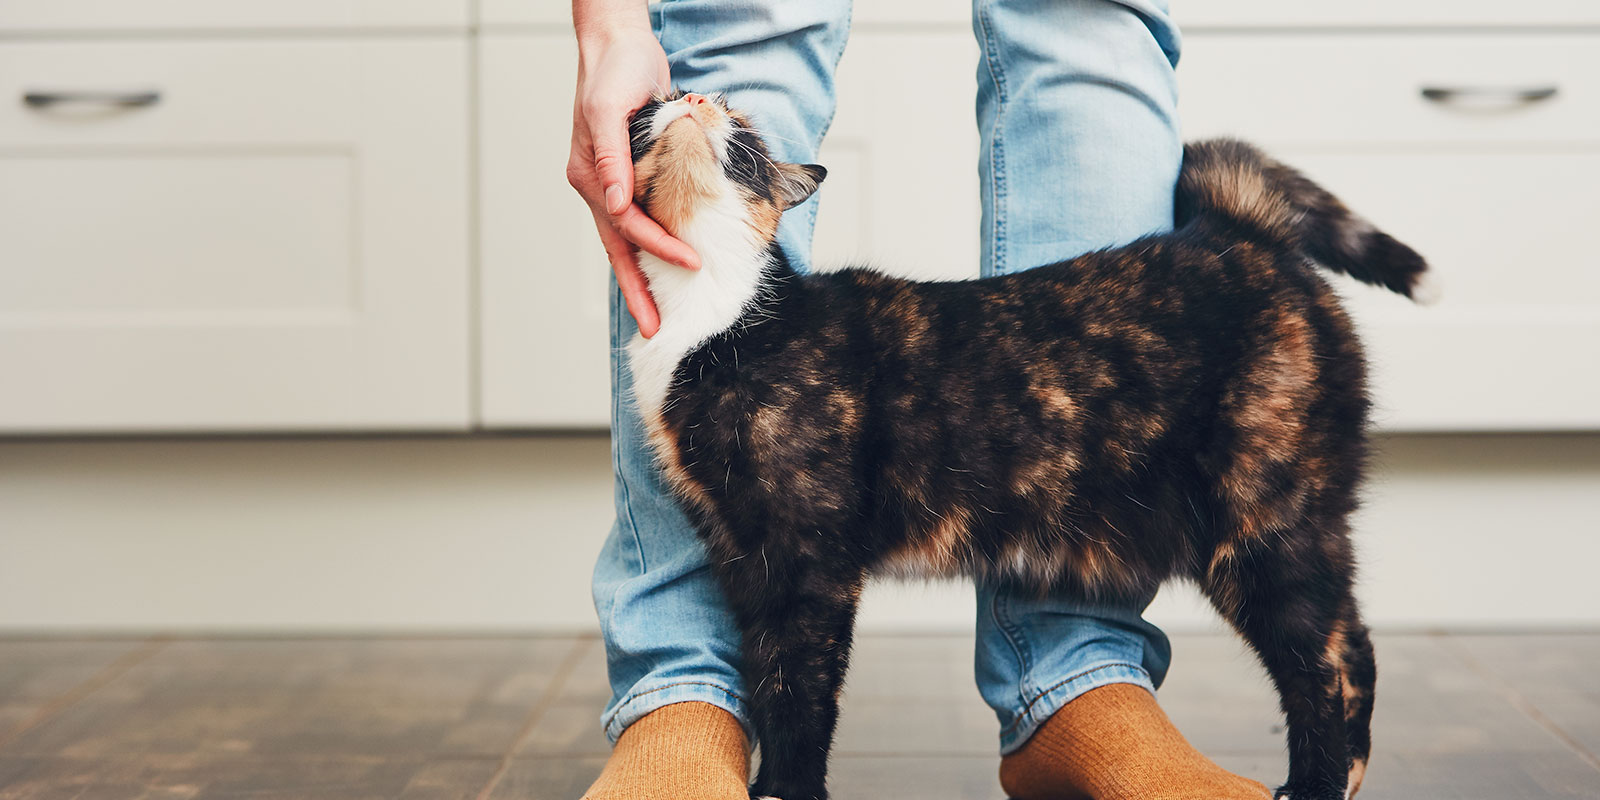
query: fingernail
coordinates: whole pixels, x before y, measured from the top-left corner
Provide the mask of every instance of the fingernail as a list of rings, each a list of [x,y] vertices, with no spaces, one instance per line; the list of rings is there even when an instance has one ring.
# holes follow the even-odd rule
[[[606,205],[609,213],[616,215],[622,213],[626,208],[626,199],[623,193],[621,185],[616,184],[612,184],[605,189]]]

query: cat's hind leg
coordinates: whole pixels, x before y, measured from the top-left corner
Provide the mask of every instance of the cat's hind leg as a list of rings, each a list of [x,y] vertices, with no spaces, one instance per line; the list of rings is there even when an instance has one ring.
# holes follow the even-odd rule
[[[808,557],[767,551],[747,554],[719,570],[743,636],[743,674],[760,752],[760,768],[750,796],[797,800],[826,800],[827,763],[837,722],[838,700],[848,663],[855,616],[864,579],[863,571],[821,564]]]
[[[1356,615],[1343,519],[1333,522],[1304,522],[1298,528],[1220,545],[1201,584],[1208,597],[1259,656],[1277,690],[1286,720],[1290,766],[1288,780],[1275,792],[1275,797],[1296,800],[1344,800],[1353,768],[1352,743],[1364,748],[1370,708],[1371,650]],[[1367,704],[1347,715],[1345,682],[1350,674],[1365,693]]]
[[[1354,796],[1359,789],[1363,780],[1371,750],[1371,735],[1370,728],[1374,699],[1376,672],[1374,652],[1367,629],[1353,609],[1343,623],[1344,645],[1343,661],[1340,666],[1342,695],[1344,702],[1347,735],[1350,751],[1351,766],[1349,772],[1347,795]]]

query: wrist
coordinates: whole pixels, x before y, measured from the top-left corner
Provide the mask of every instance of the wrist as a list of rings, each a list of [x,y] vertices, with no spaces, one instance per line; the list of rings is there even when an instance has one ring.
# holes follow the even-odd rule
[[[650,24],[646,5],[642,2],[614,5],[609,8],[588,8],[580,10],[580,3],[574,3],[574,27],[580,48],[603,47],[618,40],[643,35],[654,37]]]

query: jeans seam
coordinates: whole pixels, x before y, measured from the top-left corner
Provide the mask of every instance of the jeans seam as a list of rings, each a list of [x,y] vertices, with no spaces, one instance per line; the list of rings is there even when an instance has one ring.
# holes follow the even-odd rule
[[[1107,669],[1119,667],[1127,668],[1143,672],[1143,667],[1129,662],[1110,662],[1084,670],[1061,680],[1038,692],[1029,700],[1025,704],[1011,722],[1002,729],[1001,733],[1002,737],[1014,730],[1026,719],[1028,714],[1035,705],[1056,690],[1067,684],[1082,678]]]
[[[616,704],[611,713],[603,722],[604,727],[609,728],[623,710],[631,703],[640,698],[669,689],[685,686],[703,686],[715,689],[726,695],[736,703],[744,705],[746,701],[740,696],[726,687],[716,683],[707,681],[678,681],[635,693],[631,693]]]
[[[633,513],[629,483],[623,468],[621,450],[616,444],[616,438],[619,434],[618,428],[622,427],[622,403],[627,402],[623,391],[612,391],[613,444],[612,453],[614,475],[622,495],[622,506],[624,513],[618,522],[624,521],[635,548],[638,560],[640,575],[648,571],[645,554],[639,528]],[[613,316],[615,337],[620,348],[624,328],[623,315],[628,313],[619,287],[614,290],[613,302],[621,306]],[[614,385],[620,387],[622,370],[626,368],[623,362],[625,355],[613,355],[614,361],[612,380]]]
[[[1005,166],[1003,139],[1004,119],[1007,98],[1003,67],[999,63],[998,49],[992,33],[992,24],[989,18],[988,5],[984,0],[979,0],[975,12],[983,40],[982,45],[984,61],[995,89],[996,107],[988,154],[991,173],[991,227],[990,260],[994,274],[1004,274],[1003,263],[1005,248],[1004,215],[1000,206],[1005,196]]]
[[[1001,604],[1006,602],[1005,596],[1001,591],[996,591],[991,607],[991,616],[995,620],[997,629],[1001,632],[1017,657],[1019,665],[1019,681],[1016,688],[1018,703],[1027,703],[1028,692],[1025,682],[1032,669],[1030,652],[1023,643],[1020,627],[1015,624],[1008,613],[1002,611]]]
[[[836,117],[838,104],[836,87],[831,91],[832,99],[828,116],[819,127],[811,144],[811,154],[814,159],[819,150]],[[853,19],[853,1],[848,7],[848,12],[844,21],[840,38],[833,57],[833,67],[830,73],[830,81],[836,81],[837,66],[841,60],[847,46]],[[815,227],[820,208],[821,197],[808,204],[807,216],[810,235],[807,240],[808,249],[814,244]],[[808,271],[815,266],[812,262],[811,253],[807,252],[803,260]]]

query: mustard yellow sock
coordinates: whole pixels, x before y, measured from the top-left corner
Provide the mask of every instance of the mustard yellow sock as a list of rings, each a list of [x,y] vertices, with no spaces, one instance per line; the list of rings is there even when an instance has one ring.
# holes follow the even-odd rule
[[[748,800],[748,752],[746,735],[737,719],[722,709],[705,702],[685,702],[665,706],[644,716],[624,730],[598,779],[584,796],[584,800],[679,800],[692,797],[698,800]]]
[[[1022,748],[1001,759],[1000,778],[1003,789],[1016,800],[1259,800],[1271,797],[1268,788],[1257,782],[1228,772],[1194,749],[1174,726],[1149,691],[1134,684],[1112,684],[1089,691],[1068,703],[1043,724]]]

